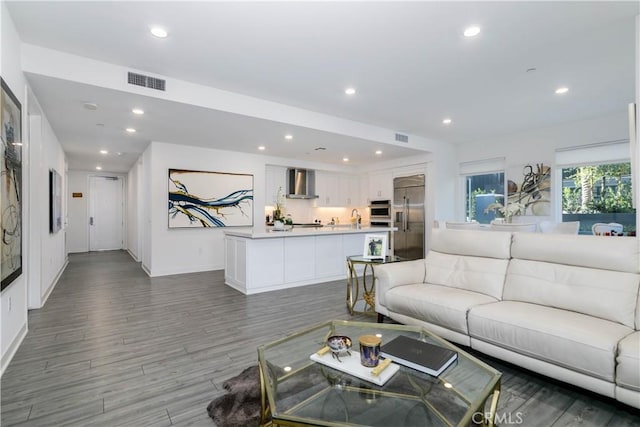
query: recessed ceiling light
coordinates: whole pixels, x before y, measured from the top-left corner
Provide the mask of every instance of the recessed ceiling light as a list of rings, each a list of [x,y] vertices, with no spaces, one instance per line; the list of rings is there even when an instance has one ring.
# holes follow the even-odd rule
[[[381,155],[382,154],[382,150],[379,150],[375,151],[376,156],[377,155]]]
[[[348,157],[344,157],[342,160],[345,162],[349,162],[349,158]]]
[[[102,167],[100,166],[96,166],[96,170],[102,170]]]
[[[133,110],[132,108],[132,113],[138,115],[142,115],[144,114],[144,110],[143,110],[139,108],[134,108]]]
[[[452,120],[450,118],[446,118],[444,119],[443,119],[442,123],[444,124],[448,124],[447,125],[452,123]]]
[[[557,94],[564,94],[568,92],[569,90],[569,88],[565,87],[561,87],[555,90],[556,95]]]
[[[131,133],[135,133],[136,131],[136,129],[132,128],[126,128],[126,132]]]
[[[108,151],[106,150],[100,150],[100,153],[103,154],[108,154]]]
[[[293,136],[289,134],[287,134],[286,136],[285,134],[285,139],[290,140],[294,139],[293,138]]]
[[[354,95],[356,93],[356,89],[352,87],[350,87],[345,89],[345,94],[350,95]]]
[[[151,34],[159,38],[166,38],[168,35],[167,31],[164,29],[160,27],[152,27],[150,30]]]
[[[15,146],[23,146],[23,143],[21,142],[13,142],[12,145]]]
[[[85,102],[83,105],[85,109],[93,111],[97,110],[98,106],[96,103],[89,102]]]
[[[477,36],[480,32],[481,31],[480,27],[475,26],[471,26],[471,27],[466,28],[463,33],[465,37],[473,37]]]
[[[258,146],[258,149],[262,151],[266,149],[266,147],[264,146]]]

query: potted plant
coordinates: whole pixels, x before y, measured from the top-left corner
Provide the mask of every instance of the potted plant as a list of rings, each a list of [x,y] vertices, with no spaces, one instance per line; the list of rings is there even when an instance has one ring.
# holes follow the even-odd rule
[[[284,229],[284,219],[285,221],[284,213],[284,209],[285,197],[283,193],[282,187],[279,187],[276,197],[275,204],[275,209],[273,213],[273,221],[275,229]]]

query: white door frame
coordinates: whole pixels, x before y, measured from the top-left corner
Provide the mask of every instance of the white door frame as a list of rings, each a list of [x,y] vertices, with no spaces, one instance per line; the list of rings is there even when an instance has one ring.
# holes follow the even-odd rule
[[[121,183],[121,192],[122,214],[121,220],[122,228],[122,240],[121,249],[126,249],[127,235],[127,229],[126,214],[127,210],[126,195],[126,176],[119,174],[92,174],[87,177],[87,184],[89,199],[86,207],[87,211],[87,247],[89,252],[93,252],[91,238],[92,199],[93,195],[91,191],[92,188],[91,181],[96,178],[117,178]]]

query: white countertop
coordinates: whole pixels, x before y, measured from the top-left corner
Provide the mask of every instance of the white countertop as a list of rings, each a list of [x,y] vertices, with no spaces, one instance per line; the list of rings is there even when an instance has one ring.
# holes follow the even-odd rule
[[[375,233],[380,232],[385,233],[389,231],[397,231],[397,227],[371,226],[363,226],[357,229],[350,226],[342,226],[304,227],[295,227],[285,231],[279,231],[275,230],[271,227],[235,228],[224,228],[225,235],[255,239],[269,238],[296,237],[323,235],[350,234],[361,233]]]

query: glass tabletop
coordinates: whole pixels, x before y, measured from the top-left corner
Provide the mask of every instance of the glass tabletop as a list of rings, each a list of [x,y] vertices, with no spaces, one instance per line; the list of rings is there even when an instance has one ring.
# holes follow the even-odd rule
[[[371,263],[381,264],[397,262],[405,261],[407,259],[396,256],[385,256],[383,260],[383,258],[370,258],[359,255],[355,255],[351,256],[348,256],[347,259],[352,262]]]
[[[477,422],[483,412],[485,402],[499,387],[500,373],[462,350],[419,327],[400,325],[342,321],[329,321],[304,330],[278,341],[258,347],[259,362],[263,377],[263,390],[271,415],[276,423],[287,425],[356,426],[444,426],[467,425],[473,420]],[[458,359],[439,376],[435,377],[403,366],[382,387],[310,360],[311,355],[325,346],[326,339],[332,335],[345,335],[351,337],[353,344],[352,352],[358,352],[358,336],[380,334],[383,344],[400,335],[404,335],[458,351]]]

